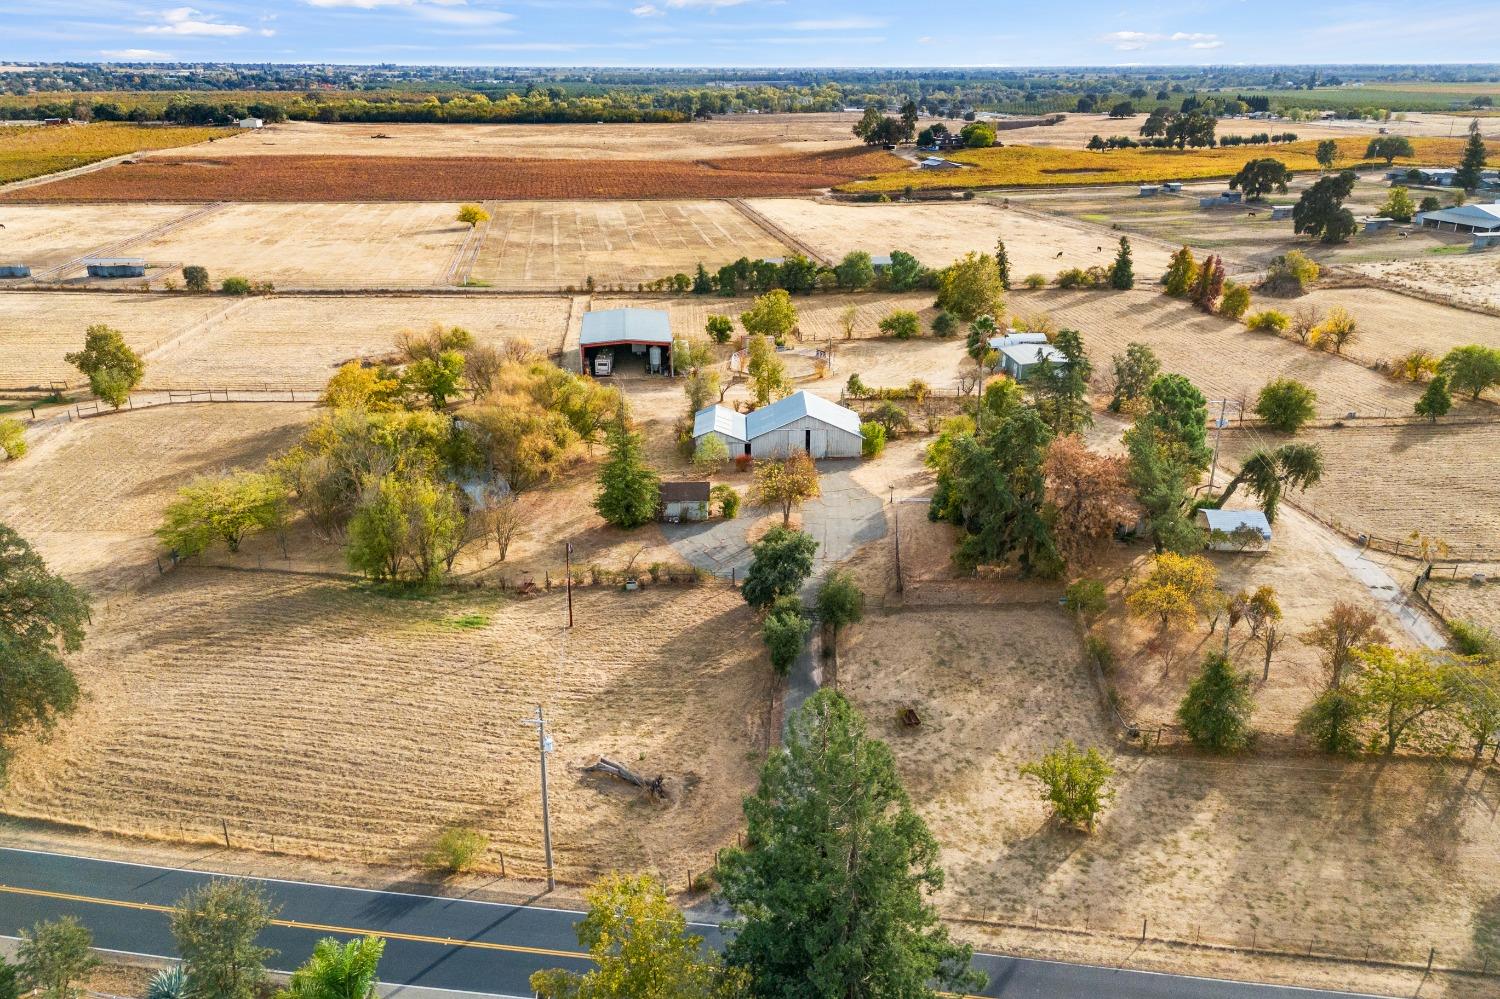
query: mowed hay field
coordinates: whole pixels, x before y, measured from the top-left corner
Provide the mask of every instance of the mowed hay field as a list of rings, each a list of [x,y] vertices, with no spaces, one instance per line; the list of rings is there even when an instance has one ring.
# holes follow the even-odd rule
[[[1008,301],[1009,312],[1021,315],[1045,312],[1051,315],[1059,327],[1078,329],[1097,373],[1106,373],[1113,355],[1123,353],[1130,342],[1146,343],[1158,356],[1165,370],[1186,375],[1209,399],[1243,400],[1248,414],[1262,386],[1278,378],[1292,378],[1311,386],[1318,394],[1317,413],[1336,417],[1352,411],[1364,416],[1409,415],[1422,388],[1393,381],[1354,362],[1339,359],[1272,335],[1248,331],[1243,325],[1203,313],[1187,303],[1152,290],[1139,289],[1127,292],[1015,292]]]
[[[878,256],[896,250],[908,251],[929,267],[942,267],[970,252],[994,254],[997,238],[1005,241],[1014,284],[1033,271],[1052,277],[1062,268],[1111,265],[1118,248],[1119,234],[1061,220],[1047,219],[980,201],[947,205],[915,204],[844,204],[794,199],[762,199],[751,202],[754,209],[831,260],[840,260],[848,251],[863,250]],[[1165,270],[1172,252],[1164,246],[1140,239],[1132,247],[1137,274],[1154,274]]]
[[[41,435],[23,462],[0,463],[0,519],[30,541],[56,570],[96,591],[157,575],[152,555],[159,548],[152,534],[177,488],[196,476],[232,468],[255,468],[271,455],[292,445],[312,415],[312,407],[298,404],[205,404],[163,407],[73,422]]]
[[[10,292],[0,295],[0,388],[48,387],[52,381],[81,384],[87,380],[63,358],[67,353],[83,349],[86,327],[101,322],[120,330],[131,348],[147,354],[148,378],[152,362],[151,351],[194,323],[223,310],[226,303],[221,299],[131,294],[56,293],[52,292]]]
[[[1312,941],[1357,957],[1369,943],[1372,954],[1422,962],[1430,942],[1451,960],[1472,959],[1480,933],[1495,948],[1494,924],[1481,931],[1481,920],[1494,911],[1500,852],[1490,826],[1497,791],[1474,774],[1420,764],[1349,764],[1330,760],[1226,764],[1206,758],[1115,756],[1117,796],[1092,837],[1052,824],[1037,787],[1016,770],[1065,739],[1110,750],[1098,694],[1083,665],[1071,622],[1057,609],[987,607],[982,615],[966,611],[908,611],[870,618],[850,631],[840,670],[841,687],[866,714],[871,733],[888,741],[907,788],[941,845],[947,881],[938,901],[946,915],[1139,935],[1144,916],[1153,936],[1305,950]],[[903,707],[915,706],[924,724],[908,730],[896,716]],[[1073,945],[1052,940],[1051,954],[1062,958]]]
[[[128,253],[168,272],[152,276],[159,280],[167,276],[181,284],[180,268],[186,264],[206,267],[215,286],[226,276],[241,276],[253,281],[270,281],[280,287],[415,287],[444,285],[449,265],[468,236],[470,227],[455,220],[457,203],[325,204],[227,204],[154,238],[131,243]]]
[[[46,270],[58,267],[74,259],[138,235],[196,210],[196,206],[137,204],[133,205],[48,205],[44,206],[14,205],[0,210],[0,223],[6,227],[0,237],[0,262],[28,264],[34,277],[41,278]]]
[[[1500,252],[1490,251],[1480,253],[1433,256],[1422,259],[1366,263],[1355,266],[1360,272],[1415,291],[1438,295],[1461,304],[1500,311]]]
[[[577,885],[612,870],[659,869],[679,885],[687,870],[704,871],[741,826],[739,799],[753,787],[771,687],[751,611],[730,588],[652,588],[633,594],[587,588],[574,593],[576,626],[559,645],[566,609],[563,593],[516,600],[481,594],[415,600],[386,598],[344,582],[184,567],[97,615],[89,646],[74,662],[89,698],[47,744],[32,744],[18,753],[0,803],[8,814],[61,820],[102,831],[209,842],[219,838],[221,817],[237,846],[346,861],[418,865],[440,830],[451,823],[475,826],[492,840],[481,863],[519,877],[543,876],[536,734],[520,720],[541,703],[556,745],[550,765],[552,826],[558,876]],[[637,788],[580,771],[603,754],[668,783],[670,801],[654,804]]]
[[[1322,517],[1340,523],[1348,532],[1370,534],[1392,540],[1406,540],[1413,531],[1449,544],[1462,553],[1484,547],[1492,558],[1500,558],[1500,480],[1495,473],[1495,456],[1500,453],[1500,423],[1470,425],[1365,426],[1304,430],[1296,439],[1322,445],[1325,467],[1322,481],[1304,494],[1288,497],[1291,503],[1308,505]],[[1223,436],[1223,455],[1235,462],[1266,441],[1259,435],[1229,431]]]
[[[1309,304],[1323,313],[1342,305],[1358,322],[1358,339],[1344,350],[1351,356],[1368,362],[1391,361],[1421,347],[1440,357],[1455,347],[1468,344],[1479,344],[1500,349],[1500,317],[1481,314],[1381,289],[1366,288],[1316,290],[1303,297],[1274,304],[1272,299],[1261,298],[1252,307],[1278,308],[1288,312]],[[1496,263],[1496,281],[1500,284],[1500,263]]]
[[[512,338],[526,339],[542,352],[556,350],[568,325],[570,299],[560,297],[404,296],[353,296],[348,298],[318,297],[275,297],[252,300],[184,339],[147,368],[144,385],[153,388],[321,388],[339,365],[352,360],[389,355],[399,332],[424,331],[434,324],[464,327],[480,342],[495,345]]]
[[[468,278],[500,288],[549,289],[584,286],[589,277],[604,285],[636,285],[680,272],[692,274],[699,262],[712,271],[737,259],[785,256],[792,252],[727,201],[650,201],[646,202],[519,202],[498,204]]]
[[[180,150],[182,157],[231,158],[246,156],[358,156],[444,158],[453,157],[490,158],[670,160],[823,152],[844,149],[856,141],[851,130],[861,115],[837,113],[769,115],[737,115],[693,122],[584,124],[340,123],[285,122],[243,134],[233,143]],[[954,131],[963,123],[950,123]]]
[[[743,197],[799,194],[822,190],[895,168],[904,161],[888,153],[859,146],[821,152],[686,160],[593,160],[451,157],[335,156],[250,156],[216,159],[154,156],[0,195],[0,201],[44,202],[169,201],[325,202],[518,200]]]

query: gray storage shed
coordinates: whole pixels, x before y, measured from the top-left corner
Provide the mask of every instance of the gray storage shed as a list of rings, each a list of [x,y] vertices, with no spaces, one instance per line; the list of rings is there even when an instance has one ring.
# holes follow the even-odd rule
[[[1019,382],[1025,381],[1040,362],[1045,359],[1057,364],[1066,362],[1066,356],[1056,348],[1046,343],[1022,343],[1000,348],[1001,369],[1009,376]]]
[[[587,313],[583,316],[579,344],[581,370],[585,373],[610,374],[628,357],[637,357],[644,361],[646,373],[673,374],[671,354],[673,341],[669,313],[664,310],[622,308]],[[603,365],[596,363],[601,357],[609,360]]]
[[[706,481],[684,481],[680,482],[661,482],[660,487],[660,518],[671,523],[706,520],[709,516],[710,483]]]
[[[0,264],[0,278],[27,278],[31,276],[31,270],[28,265],[20,264]]]

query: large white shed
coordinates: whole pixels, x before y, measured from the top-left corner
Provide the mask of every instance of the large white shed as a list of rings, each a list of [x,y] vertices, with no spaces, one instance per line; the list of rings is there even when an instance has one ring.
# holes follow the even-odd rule
[[[695,442],[712,433],[724,441],[731,455],[746,454],[756,458],[781,457],[800,450],[815,458],[853,458],[861,456],[862,438],[859,414],[813,393],[800,391],[748,414],[741,414],[723,406],[709,407],[695,414],[694,429]]]

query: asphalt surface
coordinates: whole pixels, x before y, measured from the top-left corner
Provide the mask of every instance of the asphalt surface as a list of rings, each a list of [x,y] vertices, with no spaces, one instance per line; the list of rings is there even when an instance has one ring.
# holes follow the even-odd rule
[[[345,939],[372,932],[388,939],[379,977],[392,984],[515,997],[530,997],[529,974],[543,968],[588,969],[589,963],[577,948],[573,927],[579,912],[285,881],[258,881],[280,908],[277,923],[266,930],[260,942],[278,951],[269,966],[286,971],[304,962],[318,939],[329,936]],[[211,874],[12,849],[0,849],[0,935],[11,936],[41,920],[73,914],[93,930],[95,947],[136,954],[175,957],[166,911],[190,888],[212,878]],[[989,975],[989,984],[979,995],[1011,999],[1348,999],[1349,994],[1168,975],[1122,969],[982,955],[974,963]],[[695,923],[689,927],[717,948],[723,939],[716,925]]]

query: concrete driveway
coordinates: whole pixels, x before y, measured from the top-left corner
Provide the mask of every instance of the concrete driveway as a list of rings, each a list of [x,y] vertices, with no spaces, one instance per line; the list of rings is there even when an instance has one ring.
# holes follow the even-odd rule
[[[814,574],[803,589],[804,597],[812,596],[825,573],[860,547],[886,535],[886,521],[881,500],[853,481],[851,474],[857,463],[849,460],[819,461],[821,496],[804,504],[801,510],[802,528],[818,542]],[[745,531],[757,518],[744,509],[740,517],[730,520],[660,525],[667,539],[689,564],[725,577],[733,570],[742,577],[750,562],[750,550]]]

